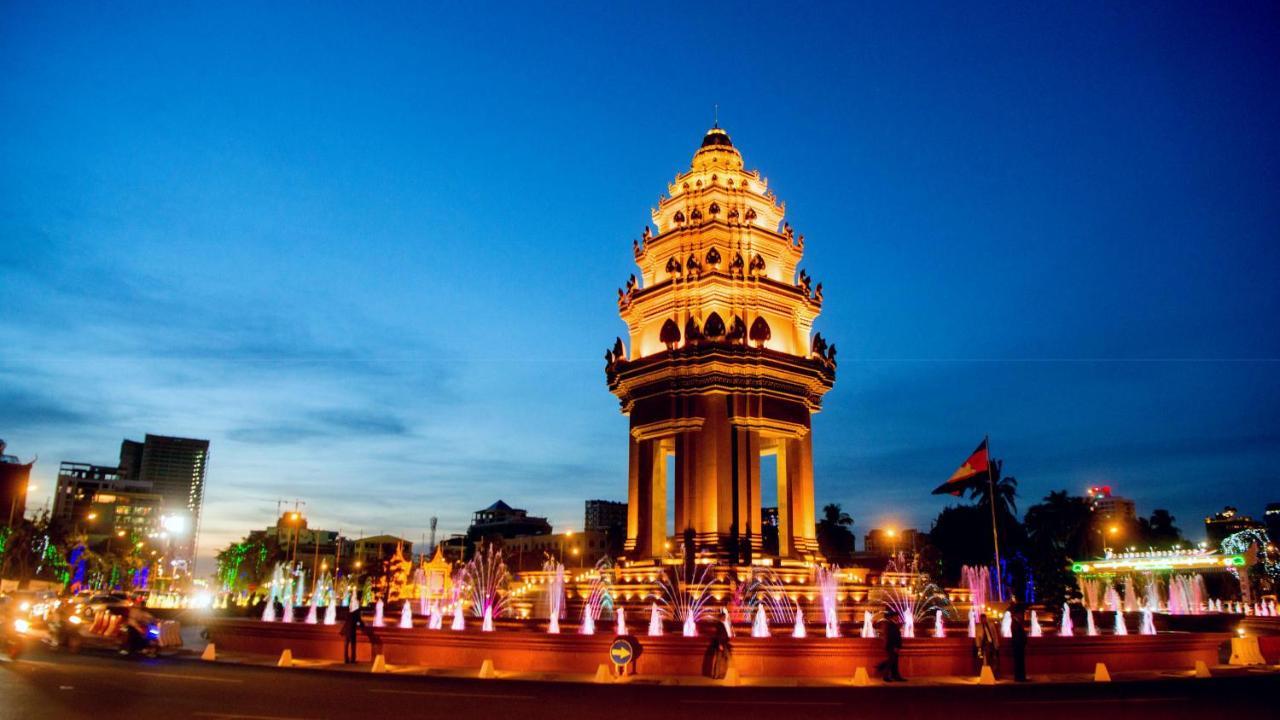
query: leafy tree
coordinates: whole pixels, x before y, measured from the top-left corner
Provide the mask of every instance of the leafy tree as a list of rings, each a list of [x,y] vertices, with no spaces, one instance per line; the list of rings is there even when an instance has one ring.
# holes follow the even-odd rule
[[[19,588],[26,588],[34,578],[56,582],[66,582],[66,558],[70,544],[70,537],[65,527],[53,519],[47,510],[32,519],[20,519],[5,530],[0,548],[0,577],[16,580]]]
[[[991,495],[993,486],[995,491],[997,515],[1016,519],[1017,509],[1017,492],[1018,482],[1015,477],[1002,475],[1002,460],[991,460],[992,481],[981,482],[973,486],[970,490],[970,499],[976,499],[979,507],[986,509],[990,512]]]
[[[1155,509],[1149,518],[1140,518],[1138,522],[1138,531],[1143,543],[1147,546],[1157,549],[1169,549],[1184,542],[1180,529],[1174,524],[1176,519],[1166,509]]]
[[[841,505],[834,503],[823,506],[823,517],[817,524],[816,533],[820,551],[831,562],[838,564],[847,564],[851,563],[855,545],[855,539],[851,529],[854,523],[853,517],[842,511]]]
[[[1023,521],[1027,539],[1027,552],[1029,569],[1037,591],[1037,599],[1055,606],[1080,596],[1070,565],[1072,561],[1087,557],[1092,518],[1092,512],[1088,501],[1084,497],[1071,496],[1064,490],[1051,492],[1042,502],[1029,508]]]

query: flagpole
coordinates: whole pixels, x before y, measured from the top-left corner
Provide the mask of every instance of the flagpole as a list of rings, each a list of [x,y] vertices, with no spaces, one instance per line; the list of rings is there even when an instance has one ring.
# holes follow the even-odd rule
[[[1002,574],[998,536],[998,527],[995,506],[996,502],[994,480],[992,467],[993,461],[988,436],[984,437],[988,455],[987,459],[989,487],[989,501],[991,508],[993,539],[997,579],[997,589],[999,600],[1003,602],[1003,589]]]

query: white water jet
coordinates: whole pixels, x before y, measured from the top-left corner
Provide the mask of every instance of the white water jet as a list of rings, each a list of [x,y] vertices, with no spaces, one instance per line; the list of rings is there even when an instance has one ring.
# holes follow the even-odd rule
[[[431,609],[431,613],[428,625],[428,629],[433,630],[441,630],[443,626],[444,613],[438,604],[433,603]]]
[[[942,638],[946,636],[943,615],[941,609],[935,609],[934,637]]]
[[[579,633],[585,635],[594,635],[595,631],[595,625],[594,618],[589,608],[584,608],[584,613],[582,622],[579,628]]]
[[[693,612],[689,612],[684,621],[682,631],[683,636],[688,637],[695,637],[697,634],[696,624]]]
[[[413,626],[413,616],[411,603],[407,600],[403,604],[399,623],[399,627],[403,629],[411,629]]]
[[[332,625],[336,624],[336,613],[337,607],[335,603],[331,600],[326,607],[324,617],[323,624],[328,625]]]
[[[663,633],[663,624],[661,614],[655,603],[651,604],[650,622],[648,628],[648,636],[661,636]]]
[[[910,612],[908,612],[902,616],[902,636],[905,638],[915,638],[915,616]]]
[[[838,601],[838,570],[826,568],[819,568],[817,572],[817,582],[821,599],[821,603],[824,616],[825,630],[826,637],[831,638],[839,637]]]
[[[1002,617],[1001,624],[1001,636],[1007,638],[1012,637],[1012,619],[1011,614],[1007,611],[1005,611]]]
[[[623,636],[627,635],[627,628],[625,623],[624,608],[618,607],[616,610],[616,618],[617,622],[616,633],[617,636]]]
[[[874,626],[872,613],[869,611],[864,611],[864,617],[861,632],[861,638],[875,638],[876,634]]]
[[[797,607],[796,612],[796,617],[792,635],[795,638],[805,638],[807,635],[806,628],[804,622],[804,617],[803,610]]]
[[[307,624],[318,624],[318,607],[313,602],[310,606],[304,622]]]
[[[1121,610],[1121,600],[1119,595],[1114,586],[1109,586],[1105,594],[1105,600],[1104,605],[1106,610],[1117,612]]]
[[[1042,637],[1042,628],[1038,620],[1037,614],[1036,610],[1032,610],[1030,616],[1030,631],[1029,633],[1030,637]]]
[[[977,610],[971,607],[967,614],[967,636],[970,638],[976,638],[976,620]]]
[[[283,606],[282,621],[286,623],[290,623],[294,622],[293,609],[291,602],[284,602]]]
[[[494,630],[492,605],[486,605],[483,613],[482,632],[491,632]]]
[[[1086,623],[1087,627],[1086,634],[1089,636],[1097,636],[1099,633],[1094,620],[1093,609],[1086,609]]]
[[[564,568],[562,564],[556,563],[555,572],[547,586],[548,600],[548,615],[549,621],[548,634],[560,634],[560,617],[563,611],[564,603]]]
[[[305,587],[305,579],[306,575],[305,570],[299,570],[295,585],[294,586],[294,605],[299,606],[303,605],[303,599]]]
[[[1073,637],[1073,625],[1068,604],[1064,603],[1062,613],[1059,635],[1062,637]]]
[[[420,586],[419,589],[420,592],[419,597],[419,614],[425,616],[429,616],[430,612],[429,602],[425,586]]]
[[[450,630],[461,631],[465,629],[465,620],[461,600],[458,600],[454,606],[454,612]]]
[[[1128,635],[1128,631],[1125,622],[1124,616],[1122,612],[1115,612],[1114,629],[1114,635]]]
[[[728,638],[733,638],[734,636],[732,622],[729,609],[726,606],[723,610],[722,624],[726,632]]]
[[[757,605],[757,608],[753,619],[751,636],[757,638],[769,637],[770,633],[768,620],[763,603]]]
[[[384,604],[382,600],[378,599],[375,605],[375,612],[373,622],[374,627],[384,627]]]
[[[261,619],[265,622],[276,622],[276,616],[274,598],[269,597],[266,602]]]
[[[1156,635],[1156,630],[1154,624],[1153,617],[1154,613],[1149,609],[1143,609],[1141,618],[1140,631],[1139,631],[1141,635]]]

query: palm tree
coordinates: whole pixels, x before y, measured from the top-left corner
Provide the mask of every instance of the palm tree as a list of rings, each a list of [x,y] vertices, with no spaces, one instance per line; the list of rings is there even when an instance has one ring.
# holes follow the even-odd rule
[[[828,559],[838,563],[851,561],[855,546],[855,542],[853,534],[850,529],[854,522],[851,516],[843,511],[839,504],[833,503],[823,506],[823,517],[817,524],[816,532],[820,549]]]
[[[849,526],[853,526],[853,520],[849,514],[842,511],[841,505],[836,503],[832,503],[823,506],[823,518],[820,522],[828,527]]]
[[[977,499],[978,507],[989,508],[991,501],[991,489],[994,484],[997,502],[996,507],[997,513],[1005,517],[1016,518],[1017,507],[1016,502],[1018,481],[1015,477],[1002,475],[1002,460],[992,460],[991,465],[992,481],[982,482],[974,485],[970,491],[970,499]]]

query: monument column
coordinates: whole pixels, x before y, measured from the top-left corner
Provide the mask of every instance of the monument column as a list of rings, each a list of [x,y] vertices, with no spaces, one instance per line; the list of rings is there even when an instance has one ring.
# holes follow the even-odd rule
[[[619,311],[629,330],[626,342],[619,337],[605,354],[607,379],[631,425],[627,561],[659,561],[667,539],[668,457],[673,457],[675,537],[692,528],[697,548],[733,565],[741,561],[749,541],[752,559],[761,556],[761,451],[778,453],[780,535],[779,562],[804,563],[816,557],[809,421],[835,380],[835,351],[811,329],[823,303],[822,288],[798,265],[804,254],[804,238],[783,221],[783,209],[759,171],[745,171],[740,153],[723,130],[714,126],[706,135],[687,172],[678,175],[651,215],[657,232],[649,229],[632,245],[638,270],[618,292]]]

